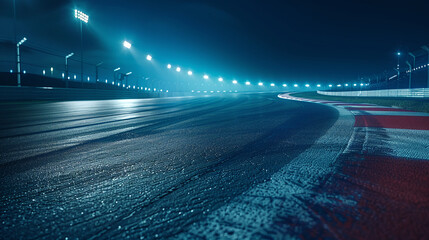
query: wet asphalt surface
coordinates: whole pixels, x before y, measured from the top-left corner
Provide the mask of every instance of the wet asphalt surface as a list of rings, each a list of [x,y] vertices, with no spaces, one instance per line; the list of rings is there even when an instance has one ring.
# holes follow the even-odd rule
[[[337,120],[338,114],[335,109],[315,104],[278,99],[276,94],[235,94],[221,96],[154,99],[20,103],[0,103],[0,203],[2,228],[0,234],[1,239],[33,239],[150,238],[171,238],[187,230],[191,224],[203,220],[209,214],[256,184],[266,181],[277,171],[310,146]]]

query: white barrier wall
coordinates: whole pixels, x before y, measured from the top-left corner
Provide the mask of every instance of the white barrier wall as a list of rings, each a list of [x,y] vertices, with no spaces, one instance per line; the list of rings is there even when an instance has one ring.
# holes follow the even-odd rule
[[[317,91],[317,93],[322,95],[339,96],[365,97],[400,97],[423,98],[429,98],[429,88],[416,88],[412,89],[393,89],[379,90],[357,91],[341,91],[337,92],[333,91]]]

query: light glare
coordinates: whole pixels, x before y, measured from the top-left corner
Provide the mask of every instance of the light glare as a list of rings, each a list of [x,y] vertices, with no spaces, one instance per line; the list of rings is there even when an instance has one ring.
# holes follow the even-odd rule
[[[131,44],[130,42],[126,41],[124,41],[123,44],[123,46],[127,48],[128,49],[130,49],[132,45]]]

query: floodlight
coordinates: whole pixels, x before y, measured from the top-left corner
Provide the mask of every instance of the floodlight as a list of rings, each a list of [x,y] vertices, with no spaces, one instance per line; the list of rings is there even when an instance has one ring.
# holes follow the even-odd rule
[[[75,10],[75,18],[76,18],[86,23],[88,23],[89,17],[89,16],[81,11],[80,11],[76,9]]]
[[[132,45],[130,45],[132,44],[127,41],[124,41],[123,44],[123,46],[129,49],[130,49]]]
[[[22,45],[22,44],[27,40],[25,36],[22,40],[17,43],[18,46]]]

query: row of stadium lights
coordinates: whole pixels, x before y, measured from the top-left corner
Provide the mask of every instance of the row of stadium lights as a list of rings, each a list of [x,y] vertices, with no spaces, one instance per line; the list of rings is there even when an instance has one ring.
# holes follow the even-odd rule
[[[412,69],[412,71],[414,71],[420,70],[427,67],[428,65],[425,64],[425,65],[420,66]],[[412,72],[409,70],[405,71],[408,73]]]
[[[364,86],[368,86],[368,83],[364,84],[365,83],[356,84],[356,83],[352,85],[346,84],[342,85],[342,84],[335,85],[338,87],[347,87],[351,86],[355,87],[359,86],[363,87]],[[252,82],[246,81],[245,84],[246,86],[250,86]],[[219,82],[224,82],[224,78],[220,77],[218,79]],[[238,80],[234,80],[231,82],[235,85],[238,84]],[[259,81],[258,86],[264,86],[264,82],[260,82]],[[209,77],[208,75],[204,75],[203,78],[207,80]],[[317,83],[316,87],[318,88],[322,87],[322,85]],[[277,86],[273,83],[270,84],[271,88]],[[304,86],[309,89],[310,85],[311,84],[306,84]],[[180,72],[180,67],[177,67],[175,71]],[[171,65],[169,63],[166,68],[171,69]],[[41,74],[46,75],[46,71],[44,69]],[[193,75],[192,71],[188,71],[188,75]],[[299,86],[298,84],[294,84],[293,87],[298,88]],[[334,85],[330,84],[327,86],[330,88],[334,87]],[[51,66],[51,74],[52,76],[54,70]],[[286,84],[282,84],[282,87],[288,87],[288,85]],[[73,75],[73,79],[77,79],[77,75]],[[65,73],[62,73],[62,78],[65,78]],[[109,81],[106,78],[105,82],[107,85]],[[131,72],[128,73],[124,75],[130,75],[133,73]],[[27,74],[25,70],[23,70],[23,74]],[[90,77],[87,77],[87,81],[90,81]],[[112,81],[112,85],[116,85],[114,81]],[[13,73],[13,70],[11,68],[10,73]],[[130,86],[129,84],[127,88],[131,88],[131,84]],[[117,83],[119,87],[122,84],[118,83]],[[150,88],[145,88],[145,90],[149,89],[150,92]],[[122,87],[126,87],[125,83]],[[135,85],[132,89],[136,89]],[[137,87],[138,90],[141,87]],[[152,88],[155,90],[156,92],[156,88]],[[70,76],[68,78],[70,81]],[[161,91],[162,93],[162,89],[160,89]]]
[[[182,72],[182,68],[179,66],[172,67],[174,66],[170,64],[166,64],[166,68],[170,70],[173,69],[177,72]],[[123,41],[123,46],[129,49],[133,46],[131,43],[127,41]],[[186,75],[193,76],[194,74],[193,70],[188,70]],[[146,56],[146,60],[151,61],[152,61],[153,57],[149,54]],[[206,80],[210,79],[209,75],[208,74],[204,74],[202,78]],[[226,81],[222,77],[218,77],[218,81],[220,82],[224,82]],[[252,85],[250,81],[246,81],[244,85],[248,86]],[[240,83],[236,80],[231,80],[234,85],[238,84]],[[258,82],[257,86],[264,86],[264,82]],[[360,83],[359,86],[368,86],[368,84],[366,84]],[[316,87],[318,88],[322,87],[322,85],[317,83]],[[275,87],[275,83],[270,83],[270,85],[268,86]],[[310,84],[303,85],[307,88],[310,88]],[[297,88],[299,85],[294,83],[293,87]],[[359,85],[357,84],[352,84],[354,85],[350,85],[351,86],[357,87]],[[286,84],[282,84],[283,87],[288,87],[288,85]],[[329,84],[329,88],[331,88],[335,85]],[[342,85],[338,83],[337,87],[342,87]],[[344,84],[345,87],[348,87],[349,85],[350,84]],[[192,90],[192,92],[200,92],[202,91],[198,91]],[[114,70],[121,69],[119,68],[118,68]],[[225,90],[222,92],[226,92]],[[204,91],[202,92],[206,92],[208,91]],[[209,92],[213,92],[215,91],[211,91]],[[219,92],[221,91],[216,91]]]
[[[77,19],[81,20],[81,22],[88,23],[89,19],[89,16],[75,8],[74,12]],[[67,59],[74,55],[74,53],[70,53],[70,54],[66,56],[66,74],[62,72],[62,77],[69,80],[71,76],[68,76],[67,63]],[[132,47],[131,43],[125,40],[123,42],[123,46],[128,49]],[[17,44],[17,48],[24,43],[28,39],[24,38]],[[146,57],[146,60],[152,61],[152,57],[149,53]],[[181,72],[182,70],[180,66],[175,67],[176,72]],[[187,73],[190,77],[194,74],[192,70],[188,70]],[[203,79],[207,80],[210,78],[208,74],[204,74]],[[250,81],[246,81],[244,85],[248,86],[252,85]],[[170,64],[167,64],[167,69],[171,69],[174,67]],[[258,82],[257,86],[264,86],[264,82]],[[238,84],[238,80],[231,80],[234,85]],[[224,82],[224,78],[220,77],[218,79],[219,82]],[[274,87],[276,86],[273,82],[268,86]],[[122,87],[131,88],[131,85],[127,86],[126,87],[124,83]],[[51,75],[53,75],[54,70],[51,66]],[[132,72],[129,72],[124,75],[128,76],[132,74]],[[294,84],[293,87],[298,88],[299,86],[298,84]],[[322,86],[318,83],[315,87],[319,88]],[[360,83],[360,86],[367,86],[367,84]],[[288,87],[288,84],[282,84],[283,87]],[[307,88],[311,86],[308,84],[303,85]],[[143,90],[143,87],[137,87],[138,90]],[[335,85],[329,84],[329,88],[331,88]],[[78,76],[74,75],[73,77],[76,81],[77,77]],[[113,70],[116,71],[120,70],[119,67]],[[45,75],[47,71],[43,70],[43,75]],[[349,86],[349,84],[344,84],[345,88]],[[340,84],[338,84],[337,87],[344,87]],[[87,81],[90,81],[90,77],[87,77]],[[150,90],[150,88],[144,88],[144,90]],[[358,84],[353,84],[354,87],[358,86]],[[26,71],[24,69],[23,74],[26,74]],[[113,80],[112,85],[115,85],[115,82]],[[9,71],[13,74],[13,69]],[[156,87],[152,89],[156,92]],[[106,79],[106,84],[109,81]],[[136,88],[134,85],[133,88],[134,90]],[[120,86],[120,83],[117,84]],[[398,52],[398,56],[400,55]],[[83,81],[83,74],[82,79]],[[162,89],[159,90],[162,91]],[[165,91],[168,92],[168,90]],[[19,78],[19,73],[18,76]]]
[[[177,72],[182,72],[182,68],[179,66],[172,67],[174,66],[171,64],[167,64],[166,66],[169,70],[173,69]],[[123,42],[123,46],[128,49],[131,49],[132,45],[129,41],[125,40]],[[146,60],[151,61],[153,59],[152,55],[148,54],[147,56],[146,54]],[[194,74],[193,70],[188,70],[186,75],[193,76]],[[204,74],[202,79],[209,80],[210,78],[208,74]],[[222,77],[218,77],[218,82],[224,82],[224,78]],[[246,81],[244,85],[248,86],[252,85],[250,81]],[[231,82],[235,85],[240,83],[235,79]],[[258,82],[257,86],[264,86],[264,82]],[[274,83],[270,83],[271,88],[276,86]],[[303,85],[307,88],[310,88],[310,84]],[[322,87],[320,83],[315,86],[318,88]],[[299,86],[298,84],[294,84],[293,87],[298,88]],[[366,86],[369,84],[365,84],[361,83],[360,86]],[[282,84],[283,87],[288,87],[288,85],[286,84]],[[328,85],[331,89],[334,85],[331,84]],[[342,87],[342,85],[338,83],[337,87]],[[116,71],[120,69],[119,67],[114,70],[115,71]],[[353,84],[353,86],[357,87],[357,84]],[[343,85],[346,86],[350,86],[347,84]],[[126,75],[132,74],[131,73],[131,72],[127,74]],[[193,89],[192,92],[196,92]],[[225,90],[222,92],[226,92]],[[204,91],[202,92],[206,92],[208,91]],[[199,92],[201,91],[196,91]],[[213,92],[215,91],[210,91]]]
[[[24,37],[22,40],[17,43],[17,70],[18,86],[22,85],[21,84],[20,77],[20,62],[19,47],[28,39]],[[82,23],[87,24],[89,20],[89,16],[81,11],[75,9],[74,14],[75,18],[81,20],[81,36],[82,34]],[[70,79],[68,75],[67,59],[74,55],[74,53],[71,53],[65,57],[66,61],[66,74],[62,73],[63,78]],[[411,69],[411,65],[409,63],[410,69],[405,72],[409,73],[413,71],[419,70],[423,68],[429,67],[429,65],[424,65]],[[83,79],[83,53],[82,55],[83,50],[81,48],[81,82]],[[127,41],[123,42],[124,47],[131,49],[131,43]],[[398,59],[397,70],[399,75],[399,57],[401,56],[401,52],[397,52]],[[147,61],[152,61],[152,57],[149,53],[146,57]],[[177,72],[181,72],[181,68],[177,65],[176,70]],[[220,82],[224,82],[223,78],[219,76],[218,81]],[[429,48],[425,46],[423,49],[429,53]],[[187,75],[193,75],[193,71],[189,70]],[[168,63],[167,68],[171,70],[172,65]],[[206,73],[203,77],[205,79],[209,79],[209,77]],[[244,85],[251,85],[250,81],[246,81]],[[234,84],[238,84],[238,80],[233,80],[232,83]],[[360,83],[360,86],[368,86],[369,84]],[[264,84],[260,81],[257,86],[263,86]],[[328,84],[329,88],[333,88],[333,84]],[[270,86],[275,87],[275,83],[271,83]],[[408,53],[410,54],[415,60],[415,56],[411,53]],[[53,75],[53,69],[51,66],[51,75]],[[305,87],[310,87],[310,84],[305,84]],[[319,88],[322,86],[319,84],[315,85]],[[337,87],[342,87],[342,85],[338,83]],[[287,84],[282,84],[283,87],[287,87]],[[298,87],[298,84],[294,84],[293,87]],[[129,75],[133,72],[130,72],[124,75]],[[391,79],[397,76],[397,75],[388,78]],[[345,87],[348,87],[348,84],[344,84]],[[353,84],[354,87],[358,86],[357,84]],[[13,69],[9,71],[13,74]],[[24,69],[23,74],[27,74]],[[43,70],[43,75],[45,75],[45,70]],[[113,71],[116,71],[121,68],[118,68]],[[74,75],[74,79],[76,79],[76,75]],[[429,76],[428,78],[428,86],[429,84]],[[88,82],[90,79],[88,76]],[[107,84],[107,78],[106,81]],[[111,83],[114,84],[114,82]]]

